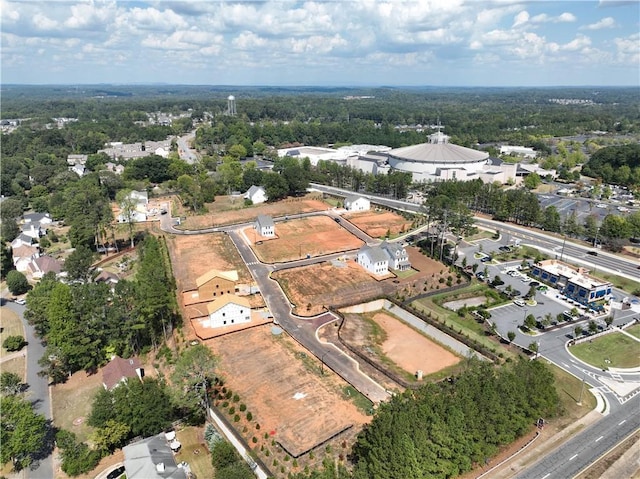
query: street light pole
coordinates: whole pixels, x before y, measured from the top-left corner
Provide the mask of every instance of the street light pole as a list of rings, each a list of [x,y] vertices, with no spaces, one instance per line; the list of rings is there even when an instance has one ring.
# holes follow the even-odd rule
[[[560,257],[560,261],[564,260],[563,259],[563,257],[566,241],[566,234],[563,234],[563,242]]]

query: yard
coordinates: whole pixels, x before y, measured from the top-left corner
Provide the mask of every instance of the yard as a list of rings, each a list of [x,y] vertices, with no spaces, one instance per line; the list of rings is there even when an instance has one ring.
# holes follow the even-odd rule
[[[204,437],[204,427],[187,426],[189,427],[179,428],[176,431],[176,439],[180,442],[182,446],[180,450],[175,456],[176,464],[184,461],[188,463],[192,471],[197,478],[206,478],[215,477],[214,471],[211,460],[211,455],[205,444]]]
[[[381,210],[370,210],[362,212],[348,213],[344,217],[356,226],[370,236],[374,238],[383,238],[387,237],[392,238],[406,232],[411,228],[413,221],[408,220],[398,213]]]
[[[613,332],[573,346],[569,350],[572,355],[585,362],[592,365],[603,369],[614,368],[635,368],[640,367],[640,341],[618,332]]]
[[[252,243],[252,247],[258,258],[263,262],[270,263],[291,261],[304,258],[308,255],[312,257],[327,254],[356,249],[362,246],[363,242],[339,225],[328,216],[321,215],[284,221],[276,224],[276,232],[277,238],[265,240],[256,234],[254,228],[245,228],[245,234]]]
[[[0,346],[4,343],[5,339],[11,336],[25,336],[24,329],[20,318],[17,314],[7,307],[0,307],[0,314],[1,319],[0,326]],[[4,347],[0,347],[0,360],[8,355],[16,355],[16,352],[7,352]]]
[[[353,303],[357,303],[359,298],[363,300],[373,297],[382,293],[380,285],[361,267],[353,261],[349,260],[339,266],[326,262],[309,266],[279,271],[271,275],[280,285],[291,303],[295,305],[295,313],[304,316],[311,316],[324,312],[325,306],[334,305],[341,305],[353,298]]]
[[[277,217],[302,213],[327,210],[330,206],[322,200],[322,195],[317,193],[313,194],[310,193],[302,197],[292,197],[272,203],[265,203],[257,205],[245,206],[242,196],[217,196],[215,202],[204,205],[209,213],[202,215],[191,215],[189,211],[174,202],[172,210],[173,215],[186,217],[178,228],[185,229],[202,229],[233,224],[252,222],[261,214]]]
[[[338,376],[321,366],[320,361],[312,356],[285,333],[273,334],[271,326],[264,326],[205,341],[219,359],[218,371],[224,382],[226,394],[216,400],[216,405],[232,422],[257,454],[277,477],[286,477],[287,472],[299,472],[308,464],[316,464],[330,448],[325,446],[324,440],[337,451],[339,445],[351,443],[360,428],[371,419],[349,400],[344,399],[346,383]]]
[[[625,329],[626,332],[640,339],[640,324],[636,324]]]
[[[87,441],[93,429],[85,423],[91,410],[94,395],[103,387],[102,382],[102,375],[99,373],[90,375],[82,371],[74,374],[68,381],[63,384],[57,384],[51,388],[52,409],[55,426],[73,432],[77,435],[79,441]]]

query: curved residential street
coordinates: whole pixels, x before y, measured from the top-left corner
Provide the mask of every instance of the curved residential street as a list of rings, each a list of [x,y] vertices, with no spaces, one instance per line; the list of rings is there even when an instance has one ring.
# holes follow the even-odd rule
[[[40,340],[35,334],[34,328],[25,320],[23,315],[26,307],[10,301],[6,301],[3,307],[7,307],[20,316],[25,330],[25,338],[28,343],[25,349],[26,357],[26,380],[28,387],[25,397],[33,402],[35,412],[42,415],[50,421],[52,418],[49,386],[47,377],[42,377],[37,374],[41,369],[38,363],[39,359],[43,356],[45,348]],[[25,477],[31,479],[50,479],[54,477],[52,456],[49,455],[31,466],[31,468],[24,471]]]

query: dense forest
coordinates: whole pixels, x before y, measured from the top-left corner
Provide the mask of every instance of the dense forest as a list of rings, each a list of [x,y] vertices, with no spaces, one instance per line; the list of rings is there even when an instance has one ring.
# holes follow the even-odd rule
[[[582,167],[582,173],[588,176],[601,179],[605,183],[616,184],[626,186],[640,186],[640,143],[631,144],[616,146],[611,146],[600,149],[594,153],[586,164]]]

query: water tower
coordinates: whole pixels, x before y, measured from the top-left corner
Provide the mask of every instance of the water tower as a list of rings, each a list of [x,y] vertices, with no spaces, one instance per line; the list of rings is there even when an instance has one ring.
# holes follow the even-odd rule
[[[228,96],[227,114],[231,116],[235,116],[237,112],[236,109],[236,103],[235,98],[233,95],[229,95],[231,96]]]

